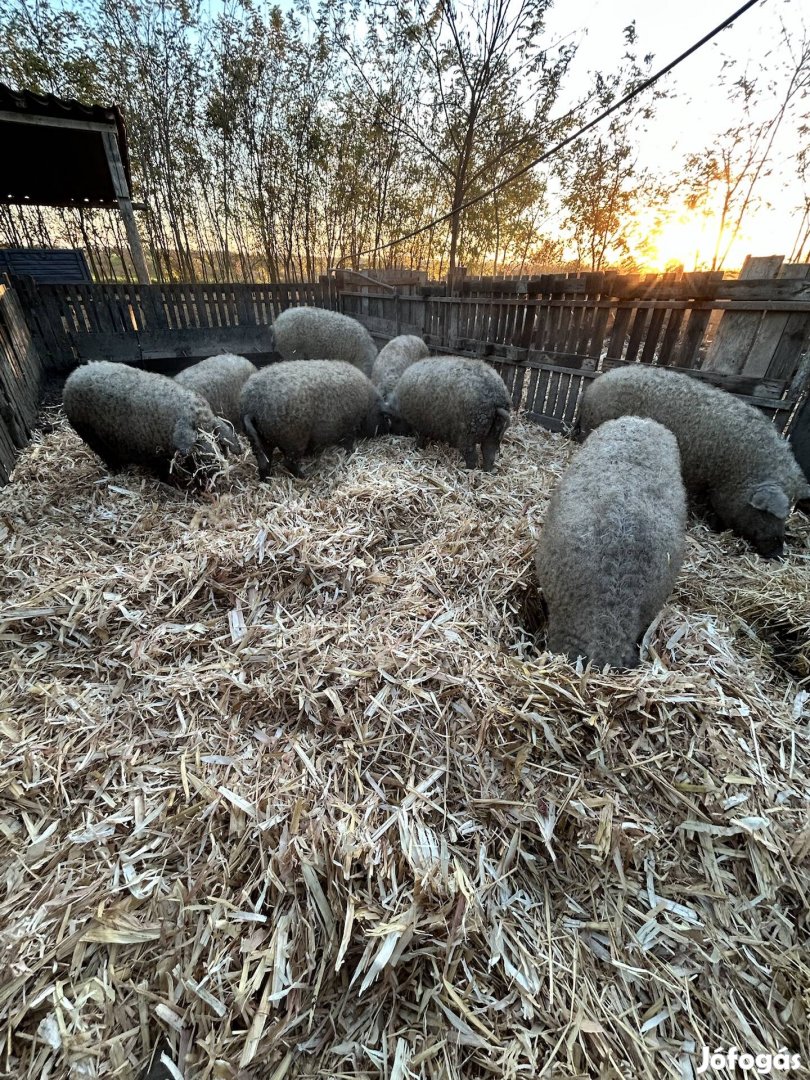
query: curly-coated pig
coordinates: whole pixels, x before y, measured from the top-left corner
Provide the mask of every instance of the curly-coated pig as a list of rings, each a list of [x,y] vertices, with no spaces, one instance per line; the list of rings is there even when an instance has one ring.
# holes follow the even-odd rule
[[[409,366],[398,380],[385,410],[395,423],[404,421],[417,435],[417,448],[422,449],[427,439],[436,439],[456,447],[462,454],[467,468],[472,469],[478,466],[477,445],[481,445],[484,471],[491,471],[498,453],[501,440],[511,418],[511,399],[504,382],[492,367],[480,360],[460,357],[444,356],[423,359]]]
[[[684,483],[689,493],[708,502],[721,524],[748,540],[763,557],[780,556],[783,549],[786,520],[794,503],[805,505],[810,498],[810,488],[787,442],[760,411],[717,388],[688,375],[640,365],[632,365],[612,370],[594,380],[583,397],[579,429],[585,434],[607,420],[626,415],[635,415],[654,419],[672,431],[679,443]]]
[[[278,316],[273,325],[276,350],[286,361],[324,359],[341,360],[352,364],[365,374],[370,375],[378,350],[370,334],[360,322],[348,316],[326,309],[311,307],[297,307],[287,309]]]
[[[681,477],[678,445],[672,433],[654,421],[630,416],[605,423],[589,436],[553,491],[536,551],[537,576],[548,609],[548,647],[552,652],[565,653],[572,659],[581,656],[599,666],[631,668],[639,664],[639,640],[670,595],[682,562],[687,501]]]
[[[417,361],[428,357],[429,349],[423,339],[414,335],[399,335],[387,343],[380,351],[374,362],[371,377],[378,390],[383,401],[387,401],[400,377],[409,366]]]
[[[242,421],[256,457],[260,479],[266,479],[270,474],[274,450],[279,447],[288,470],[300,477],[300,458],[307,453],[332,444],[340,444],[350,451],[357,435],[373,436],[381,429],[382,417],[379,395],[367,376],[347,362],[332,360],[280,362],[263,369],[251,377],[243,387],[240,404]]]
[[[239,450],[238,442],[227,424],[215,417],[207,401],[198,394],[180,385],[171,378],[118,363],[102,361],[80,366],[67,378],[63,393],[63,404],[68,420],[82,439],[115,471],[130,463],[145,466],[164,479],[169,479],[175,453],[188,460],[193,472],[204,472],[215,463],[211,450],[211,439],[224,451]]]
[[[245,357],[233,354],[226,353],[210,357],[179,372],[174,378],[177,383],[199,394],[207,400],[214,414],[229,421],[236,430],[241,430],[241,420],[239,410],[239,402],[242,388],[247,379],[257,371],[256,367]]]

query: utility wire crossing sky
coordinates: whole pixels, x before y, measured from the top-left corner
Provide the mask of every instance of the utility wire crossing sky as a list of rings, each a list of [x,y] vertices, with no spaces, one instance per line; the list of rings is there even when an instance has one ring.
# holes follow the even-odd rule
[[[651,87],[690,56],[710,41],[761,0],[748,0],[743,5],[691,46],[631,91],[573,133],[523,167],[502,180],[487,191],[461,204],[456,212],[461,212],[483,201],[515,181],[540,164],[550,159],[560,151]],[[397,245],[430,230],[453,217],[454,211],[451,210],[420,227],[384,244],[359,252],[358,256],[367,256]]]

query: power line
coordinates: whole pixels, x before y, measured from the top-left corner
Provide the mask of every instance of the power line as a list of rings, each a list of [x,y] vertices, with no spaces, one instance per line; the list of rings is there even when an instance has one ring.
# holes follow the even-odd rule
[[[729,26],[759,0],[748,0],[731,15],[689,48],[634,89],[583,126],[578,131],[567,137],[520,169],[513,173],[485,192],[463,203],[454,211],[449,211],[425,225],[377,247],[356,253],[356,257],[373,254],[409,240],[427,231],[493,195],[572,143],[603,120],[642,93]]]

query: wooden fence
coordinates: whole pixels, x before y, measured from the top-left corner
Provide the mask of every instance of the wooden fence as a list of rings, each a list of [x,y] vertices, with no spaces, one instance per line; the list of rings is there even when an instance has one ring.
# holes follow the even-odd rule
[[[7,483],[17,455],[29,442],[37,414],[42,373],[40,358],[31,338],[23,313],[13,290],[0,282],[0,485]]]
[[[261,362],[273,356],[272,336],[269,328],[279,313],[287,307],[303,305],[334,307],[334,294],[329,281],[274,284],[71,285],[38,284],[26,277],[14,281],[36,342],[53,371],[68,371],[82,361],[104,359],[140,364],[161,370],[220,352],[235,352]]]
[[[168,371],[218,351],[235,351],[262,362],[273,357],[271,325],[281,310],[301,304],[333,308],[359,319],[381,342],[403,332],[423,336],[432,351],[484,356],[502,373],[517,407],[551,430],[563,430],[574,421],[582,392],[589,381],[612,365],[638,362],[674,368],[722,386],[766,411],[781,430],[802,432],[810,422],[805,408],[807,365],[799,366],[810,339],[810,266],[783,266],[781,259],[750,259],[737,281],[716,273],[634,276],[613,274],[549,275],[526,279],[458,279],[450,284],[425,283],[418,278],[391,284],[357,272],[337,271],[314,282],[274,284],[130,285],[37,285],[30,279],[14,280],[35,343],[49,368],[66,371],[82,360],[109,358]]]
[[[350,275],[335,275],[339,309],[359,319],[377,334],[415,333],[437,350],[487,356],[511,387],[516,405],[550,429],[559,430],[570,424],[585,385],[598,373],[616,364],[640,362],[682,370],[722,386],[765,409],[782,429],[790,423],[807,378],[798,369],[810,335],[810,266],[782,266],[783,278],[751,278],[763,260],[750,260],[738,280],[726,280],[718,273],[634,277],[611,274],[551,275],[533,279],[464,279],[458,297],[432,286],[403,293],[389,288],[377,291]]]
[[[336,278],[341,310],[358,317],[373,329],[420,333],[429,341],[461,347],[491,343],[514,350],[509,357],[514,360],[553,358],[575,368],[595,368],[602,357],[691,368],[700,367],[713,335],[707,335],[714,312],[716,324],[723,313],[746,314],[750,319],[751,336],[744,351],[738,339],[715,356],[714,370],[775,379],[788,378],[795,372],[802,343],[810,327],[810,280],[788,278],[723,280],[722,274],[685,274],[678,280],[668,280],[668,275],[644,278],[609,274],[555,275],[536,279],[494,281],[485,294],[472,282],[465,282],[461,296],[437,295],[430,287],[412,295],[342,289],[340,273]],[[745,366],[749,357],[755,358],[757,371]]]

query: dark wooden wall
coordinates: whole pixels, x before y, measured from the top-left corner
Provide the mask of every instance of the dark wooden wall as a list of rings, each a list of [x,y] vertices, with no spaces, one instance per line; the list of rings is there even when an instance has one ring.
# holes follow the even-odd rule
[[[0,484],[7,483],[17,455],[29,442],[37,414],[42,374],[42,365],[15,292],[0,282]]]
[[[14,276],[29,276],[42,283],[78,283],[89,284],[92,279],[84,252],[80,249],[34,248],[0,248],[0,274],[5,273]]]

